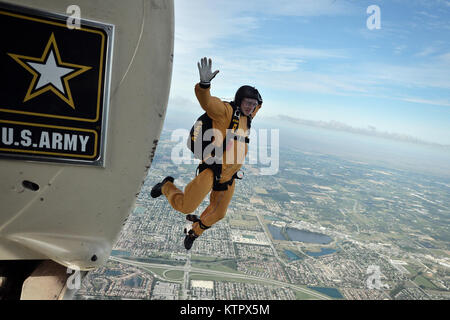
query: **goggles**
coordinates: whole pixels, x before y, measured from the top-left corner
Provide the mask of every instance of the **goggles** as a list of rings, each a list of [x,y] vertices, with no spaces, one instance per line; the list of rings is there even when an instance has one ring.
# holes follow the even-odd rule
[[[249,107],[257,107],[259,105],[257,100],[255,99],[243,98],[245,99],[243,99],[241,104],[244,105],[248,106]]]

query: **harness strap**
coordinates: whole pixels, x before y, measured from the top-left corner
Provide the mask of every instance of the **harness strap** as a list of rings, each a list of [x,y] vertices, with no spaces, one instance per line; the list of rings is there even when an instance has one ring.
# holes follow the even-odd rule
[[[214,162],[213,164],[208,164],[204,162],[201,162],[197,168],[197,172],[198,171],[197,175],[201,173],[203,171],[207,169],[211,169],[214,175],[214,180],[220,180],[222,171],[222,165]]]
[[[228,188],[228,186],[231,186],[233,182],[234,178],[233,178],[228,181],[221,183],[217,182],[213,187],[213,190],[216,191],[226,191]]]
[[[214,175],[213,188],[214,191],[225,191],[229,188],[227,187],[232,185],[235,178],[236,179],[240,180],[243,178],[238,177],[237,173],[234,174],[231,179],[225,182],[219,184],[220,178],[221,180],[222,166],[221,164],[213,163],[214,164],[200,163],[197,169],[198,173],[199,174],[206,169],[210,169],[212,170]]]

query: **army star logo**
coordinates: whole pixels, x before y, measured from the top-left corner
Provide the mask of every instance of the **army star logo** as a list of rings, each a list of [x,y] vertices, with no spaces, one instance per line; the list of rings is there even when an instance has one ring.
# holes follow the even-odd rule
[[[43,53],[40,58],[24,56],[22,55],[9,53],[7,54],[33,75],[33,78],[27,92],[23,102],[30,100],[48,91],[51,91],[68,104],[71,108],[75,109],[75,107],[68,81],[89,70],[91,67],[62,62],[54,34],[52,33]]]

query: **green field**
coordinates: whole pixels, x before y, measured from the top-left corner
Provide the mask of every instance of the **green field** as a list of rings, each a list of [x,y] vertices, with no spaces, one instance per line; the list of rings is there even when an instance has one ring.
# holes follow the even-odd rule
[[[409,277],[413,278],[417,276],[418,272],[418,271],[411,266],[410,265],[406,265],[404,266],[410,273]]]
[[[192,280],[207,280],[212,281],[233,282],[238,282],[243,283],[243,281],[239,279],[234,279],[229,277],[209,275],[191,273],[190,278]],[[293,289],[296,295],[296,299],[299,300],[317,300],[317,297],[308,294],[301,291],[300,291]],[[246,282],[244,283],[253,283],[263,285],[270,285],[261,280],[262,281],[256,280],[252,280],[248,279],[244,281]]]
[[[219,281],[225,281],[238,282],[242,282],[242,280],[232,278],[232,276],[228,277],[229,276],[222,276],[214,275],[200,274],[193,272],[191,273],[190,274],[190,279],[193,280],[200,280]],[[253,280],[245,280],[246,283],[254,283],[261,284],[261,281]]]
[[[237,271],[236,261],[232,260],[228,260],[208,261],[210,262],[204,261],[200,261],[192,260],[192,267],[196,268],[200,268],[212,270],[217,271],[234,273],[238,273],[242,274],[243,273]]]
[[[164,273],[165,278],[169,279],[170,280],[182,280],[184,276],[184,272],[183,271],[175,270],[169,270]]]
[[[164,277],[163,274],[166,269],[165,267],[161,268],[147,267],[139,267],[147,271],[155,274],[161,277]]]
[[[414,280],[414,282],[422,288],[425,289],[430,289],[434,290],[438,289],[435,285],[422,275],[418,275]]]
[[[318,298],[314,296],[308,294],[301,291],[294,290],[296,295],[296,300],[317,300]]]

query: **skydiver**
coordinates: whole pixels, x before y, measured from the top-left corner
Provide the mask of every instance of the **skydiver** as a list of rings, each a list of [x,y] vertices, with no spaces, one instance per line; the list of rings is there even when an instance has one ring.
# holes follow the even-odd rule
[[[203,160],[197,168],[198,173],[192,181],[187,184],[183,192],[174,185],[174,177],[168,176],[154,186],[151,191],[151,197],[156,198],[164,194],[173,208],[187,215],[187,219],[193,222],[192,229],[187,232],[184,242],[184,246],[187,250],[191,249],[194,241],[207,229],[225,217],[227,210],[235,189],[235,180],[244,160],[248,150],[248,137],[252,120],[262,105],[262,99],[257,89],[251,86],[245,85],[238,89],[232,102],[225,102],[216,97],[210,95],[210,87],[211,81],[220,71],[212,72],[212,60],[205,57],[197,64],[201,81],[195,85],[195,93],[200,105],[212,121],[212,127],[220,132],[220,137],[229,137],[230,129],[234,121],[238,123],[233,128],[235,133],[233,139],[214,139],[214,145],[222,150],[219,156],[214,158],[219,160],[211,164],[211,161]],[[210,204],[202,213],[199,218],[192,214],[211,190]]]

